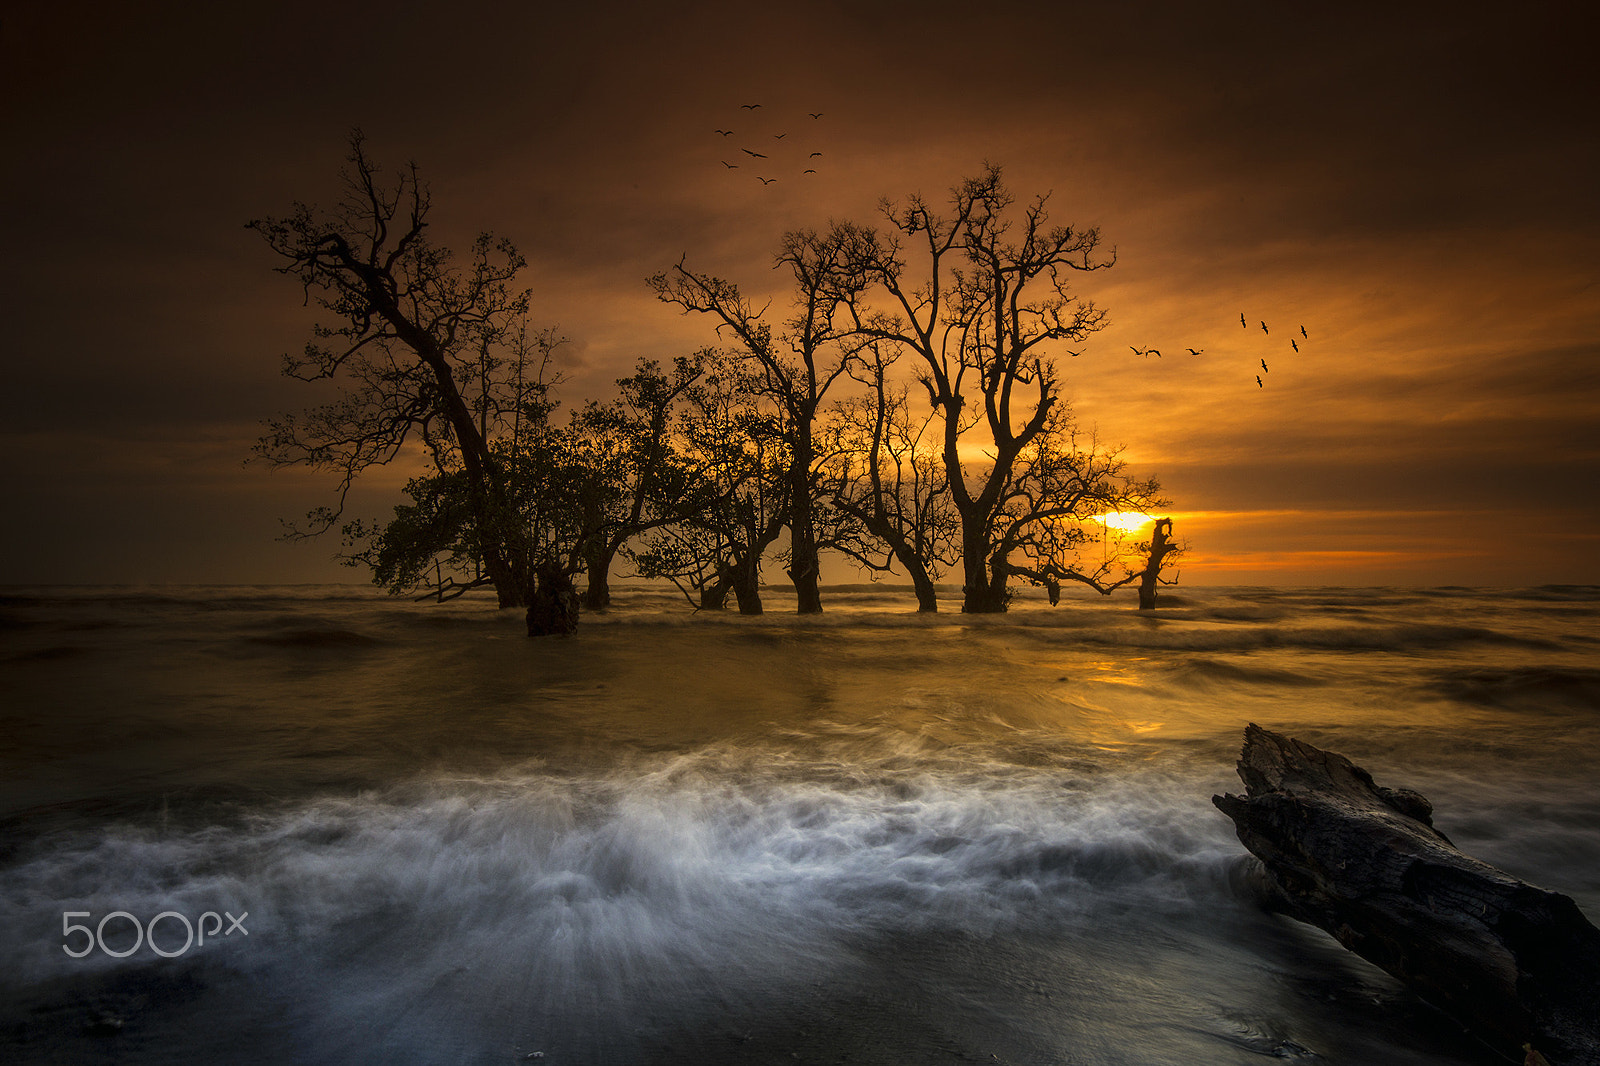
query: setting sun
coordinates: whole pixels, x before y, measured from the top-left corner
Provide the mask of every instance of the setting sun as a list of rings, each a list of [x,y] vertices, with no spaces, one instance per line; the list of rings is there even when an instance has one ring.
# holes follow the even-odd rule
[[[1107,527],[1129,532],[1137,530],[1152,523],[1154,519],[1150,516],[1140,513],[1118,512],[1112,512],[1095,516],[1095,520]]]

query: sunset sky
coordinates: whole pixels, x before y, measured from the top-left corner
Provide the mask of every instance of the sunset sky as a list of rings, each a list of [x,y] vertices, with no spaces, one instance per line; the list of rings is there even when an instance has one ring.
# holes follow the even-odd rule
[[[434,237],[461,247],[480,229],[510,237],[528,257],[537,319],[565,333],[566,401],[599,396],[640,357],[669,358],[710,342],[709,327],[655,301],[643,279],[679,260],[781,296],[771,258],[785,229],[873,218],[878,200],[920,192],[933,199],[992,161],[1021,198],[1048,191],[1054,220],[1099,228],[1118,263],[1079,283],[1112,320],[1064,369],[1078,419],[1162,481],[1187,555],[1182,580],[1199,584],[1516,584],[1600,581],[1600,94],[1584,4],[841,3],[653,4],[120,5],[91,20],[80,7],[33,5],[5,15],[4,328],[6,512],[0,582],[269,582],[361,579],[330,561],[336,542],[280,543],[278,521],[330,500],[328,478],[243,464],[265,418],[315,403],[319,394],[278,374],[281,353],[302,347],[315,316],[245,221],[332,199],[352,126],[386,165],[415,160],[434,190]],[[352,509],[376,517],[395,503],[400,470],[365,485]],[[735,153],[762,144],[768,168]],[[824,581],[857,580],[840,564]]]

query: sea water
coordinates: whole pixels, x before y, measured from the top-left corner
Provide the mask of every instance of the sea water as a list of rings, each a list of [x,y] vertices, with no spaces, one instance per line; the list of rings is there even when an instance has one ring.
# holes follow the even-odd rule
[[[908,590],[871,585],[825,590],[825,614],[800,619],[782,590],[769,590],[766,616],[696,613],[667,591],[628,587],[570,638],[527,639],[520,616],[480,599],[418,604],[351,586],[8,589],[0,611],[0,1058],[25,1062],[592,1063],[916,1063],[1237,1064],[1272,1058],[1319,1063],[1454,1064],[1496,1061],[1447,1020],[1324,934],[1262,909],[1257,870],[1210,796],[1242,789],[1233,768],[1247,721],[1347,754],[1382,783],[1421,790],[1459,848],[1600,911],[1600,589],[1179,589],[1154,613],[1085,592],[1055,607],[1023,594],[1005,616],[917,615]]]

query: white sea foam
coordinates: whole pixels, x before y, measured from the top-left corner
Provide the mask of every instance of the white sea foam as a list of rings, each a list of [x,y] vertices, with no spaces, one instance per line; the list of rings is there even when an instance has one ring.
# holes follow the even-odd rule
[[[1227,834],[1203,808],[1204,787],[1147,770],[1085,778],[1071,768],[1023,768],[986,759],[983,751],[940,751],[914,763],[901,753],[847,762],[836,752],[764,766],[769,750],[721,748],[634,764],[603,778],[572,777],[527,767],[487,778],[428,778],[357,796],[319,798],[224,825],[181,831],[142,824],[77,831],[9,873],[0,924],[11,938],[30,927],[32,948],[13,943],[17,958],[58,970],[57,952],[33,950],[61,939],[47,919],[49,908],[144,911],[249,908],[263,937],[287,936],[310,951],[337,943],[349,922],[363,941],[383,941],[381,915],[396,908],[428,928],[486,925],[489,939],[526,940],[542,922],[558,921],[570,943],[573,915],[583,913],[584,936],[603,939],[623,930],[612,950],[663,951],[767,930],[820,941],[855,932],[948,929],[977,934],[1039,922],[1069,921],[1113,901],[1184,901],[1200,890],[1193,871],[1213,869],[1228,855]]]
[[[485,1002],[514,998],[525,1025],[604,1031],[640,1015],[711,1016],[847,970],[858,945],[920,936],[989,938],[1032,931],[1061,935],[1141,906],[1183,911],[1230,904],[1226,871],[1239,861],[1222,828],[1198,812],[1192,784],[1150,771],[1087,780],[1070,770],[1001,766],[978,752],[943,752],[929,767],[888,752],[877,765],[832,757],[763,768],[759,750],[724,748],[636,763],[606,778],[573,777],[530,766],[490,777],[421,779],[355,796],[318,798],[221,826],[182,832],[135,826],[79,832],[10,871],[0,902],[0,942],[27,984],[165,965],[145,948],[126,958],[66,958],[60,913],[248,913],[249,938],[213,939],[190,957],[245,974],[276,996],[295,990],[316,1006],[294,1008],[300,1039],[313,1046],[384,1044],[424,1019],[434,1033],[484,1018]]]

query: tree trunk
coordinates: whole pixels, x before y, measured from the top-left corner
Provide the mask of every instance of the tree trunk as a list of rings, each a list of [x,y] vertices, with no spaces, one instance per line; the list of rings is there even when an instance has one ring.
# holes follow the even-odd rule
[[[1009,595],[1002,580],[997,588],[982,583],[977,589],[969,587],[964,588],[964,599],[962,612],[974,614],[1003,613],[1007,610]]]
[[[938,609],[937,594],[926,563],[906,537],[880,511],[878,515],[870,516],[873,520],[866,522],[868,530],[879,536],[889,547],[892,554],[906,569],[908,575],[911,579],[918,604],[918,613],[936,613]]]
[[[712,582],[701,587],[699,610],[725,610],[727,597],[732,584],[732,568],[722,567]]]
[[[1002,569],[991,573],[990,560],[990,547],[981,531],[973,533],[964,529],[963,540],[964,595],[962,613],[1001,613],[1005,611],[1010,597],[1006,587],[1006,575]]]
[[[608,579],[605,573],[591,571],[581,599],[581,609],[594,613],[602,613],[607,610],[611,602]]]
[[[1432,805],[1415,791],[1377,786],[1368,773],[1345,758],[1252,725],[1247,728],[1238,770],[1247,794],[1212,797],[1215,804],[1234,821],[1241,843],[1264,862],[1270,883],[1291,916],[1328,931],[1345,946],[1391,974],[1499,1052],[1522,1062],[1527,1044],[1552,1066],[1596,1066],[1600,1059],[1600,934],[1568,896],[1540,889],[1461,853],[1431,824]]]
[[[752,559],[737,561],[730,575],[730,583],[735,595],[740,614],[745,615],[760,615],[764,610],[759,591],[759,572]]]
[[[815,548],[813,545],[811,552],[811,562],[803,565],[797,561],[787,572],[793,583],[797,594],[797,614],[821,614],[823,609],[820,597],[819,578]]]
[[[469,497],[480,540],[480,552],[502,609],[527,605],[531,610],[538,595],[535,578],[514,561],[523,557],[524,538],[510,527],[518,521],[506,498],[503,482],[495,476],[496,462],[455,380],[448,360],[437,338],[409,318],[376,275],[358,269],[357,273],[366,279],[367,295],[377,313],[391,323],[400,339],[410,347],[434,375],[439,405],[454,431],[461,461],[469,483]]]
[[[516,549],[516,545],[503,546],[491,537],[479,535],[479,545],[484,573],[488,576],[496,593],[499,609],[525,607],[530,602],[532,581],[529,576],[510,560],[510,552]]]
[[[1159,574],[1163,559],[1176,547],[1170,543],[1172,519],[1165,518],[1158,521],[1155,525],[1152,537],[1151,547],[1146,566],[1142,574],[1139,589],[1139,610],[1153,610],[1156,605]]]
[[[583,610],[599,613],[605,611],[612,601],[609,586],[609,569],[618,548],[610,543],[597,543],[586,553],[587,585],[582,598],[581,605]]]
[[[795,465],[791,473],[791,516],[790,520],[791,542],[790,548],[791,566],[787,572],[797,592],[797,614],[819,614],[823,611],[819,588],[820,565],[813,520],[810,447],[796,448]]]
[[[576,630],[580,613],[579,598],[570,576],[554,560],[543,564],[539,567],[537,584],[527,610],[526,621],[529,636],[567,635]]]
[[[490,573],[492,585],[495,590],[497,598],[497,604],[500,609],[516,608],[525,606],[529,598],[526,592],[522,587],[522,583],[508,578],[494,578],[495,569],[486,564],[485,569]]]
[[[934,583],[929,576],[926,569],[919,565],[912,567],[908,565],[909,572],[918,604],[918,613],[936,613],[938,609],[937,595]]]

